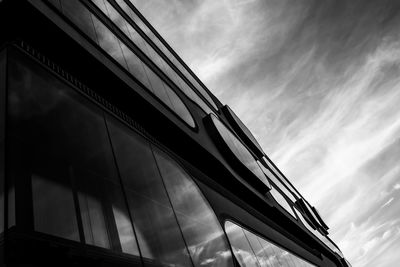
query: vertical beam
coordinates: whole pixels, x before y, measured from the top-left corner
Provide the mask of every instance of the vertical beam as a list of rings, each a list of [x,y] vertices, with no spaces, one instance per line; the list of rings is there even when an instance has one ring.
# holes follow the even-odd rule
[[[3,239],[0,242],[0,250],[0,266],[4,266],[4,230],[6,229],[6,210],[7,212],[6,206],[7,200],[6,202],[5,187],[6,184],[5,179],[5,123],[5,117],[6,95],[6,64],[7,60],[6,53],[6,49],[1,49],[0,54],[0,239]]]

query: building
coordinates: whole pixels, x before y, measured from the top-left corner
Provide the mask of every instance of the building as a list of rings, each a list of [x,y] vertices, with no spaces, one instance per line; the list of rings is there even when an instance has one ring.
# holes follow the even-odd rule
[[[2,0],[0,4],[0,119],[1,129],[0,186],[0,257],[2,266],[262,266],[348,266],[340,250],[328,236],[328,228],[314,207],[307,202],[270,160],[250,132],[230,108],[217,100],[128,0]]]

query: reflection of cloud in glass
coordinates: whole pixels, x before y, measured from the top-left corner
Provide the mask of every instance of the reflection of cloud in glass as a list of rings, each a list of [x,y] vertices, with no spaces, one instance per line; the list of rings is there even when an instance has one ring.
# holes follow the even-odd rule
[[[112,208],[117,227],[117,229],[122,249],[123,252],[135,255],[138,255],[138,250],[133,230],[131,222],[126,212],[121,211],[118,207],[114,206],[112,206]]]
[[[232,266],[231,258],[225,257],[229,251],[223,232],[216,217],[203,196],[197,186],[188,175],[181,167],[174,163],[171,159],[160,153],[155,153],[157,161],[169,195],[172,204],[191,256],[195,266]],[[222,250],[226,253],[221,253]]]
[[[26,119],[28,119],[48,112],[58,105],[66,96],[63,90],[57,90],[55,87],[54,90],[48,91],[42,90],[32,91],[31,89],[33,85],[41,87],[45,87],[48,86],[48,81],[44,79],[38,79],[27,67],[15,61],[16,66],[14,74],[15,78],[13,81],[13,86],[16,90],[10,90],[8,98],[9,103],[8,108],[10,115]],[[58,86],[56,82],[55,86]]]
[[[242,267],[247,266],[287,266],[298,266],[313,267],[314,265],[307,262],[291,253],[248,231],[229,221],[225,222],[225,229],[236,257]]]

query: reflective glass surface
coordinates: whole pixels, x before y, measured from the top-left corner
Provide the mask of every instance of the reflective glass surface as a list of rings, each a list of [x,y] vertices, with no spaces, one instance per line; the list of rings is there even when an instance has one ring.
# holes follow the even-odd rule
[[[269,267],[309,267],[316,266],[308,262],[285,250],[261,237],[256,235],[234,223],[226,220],[225,225],[225,230],[237,260],[242,267],[250,267],[254,266]]]
[[[324,221],[321,216],[317,209],[315,207],[311,207],[311,209],[314,214],[318,219],[318,220],[322,227],[323,226],[327,231],[329,228]]]
[[[176,93],[144,63],[112,32],[78,0],[61,0],[61,9],[64,14],[107,53],[121,65],[125,69],[135,77],[144,87],[155,95],[158,99],[172,110],[184,121],[191,127],[195,127],[195,123],[189,111]],[[114,20],[124,32],[130,36],[134,33],[132,28],[128,28],[129,26],[119,14],[106,2],[102,0],[96,0],[95,3],[105,15]]]
[[[269,258],[267,253],[265,253],[264,249],[257,236],[252,233],[248,231],[243,229],[243,230],[248,241],[252,249],[252,250],[256,257],[260,266],[271,266]]]
[[[242,137],[246,137],[242,139],[242,140],[252,145],[251,147],[258,150],[257,152],[261,154],[262,155],[263,154],[263,150],[260,145],[256,139],[247,127],[233,111],[227,104],[223,108],[224,113],[227,114],[227,118],[230,119],[231,124],[237,128],[241,130],[238,134]]]
[[[57,8],[61,9],[64,14],[76,25],[95,42],[98,42],[91,14],[78,0],[62,0],[58,1],[51,1]]]
[[[108,144],[107,134],[102,117],[91,105],[80,98],[59,81],[46,73],[39,66],[32,66],[29,62],[13,61],[10,65],[10,87],[8,99],[9,105],[8,113],[10,124],[8,128],[11,144],[18,143],[12,151],[11,156],[15,168],[10,168],[20,176],[24,176],[22,172],[30,167],[32,174],[24,174],[32,177],[34,205],[34,219],[40,221],[44,215],[46,227],[36,223],[38,231],[42,231],[51,227],[55,232],[58,228],[62,235],[62,229],[57,224],[60,217],[57,211],[57,207],[70,207],[72,199],[70,176],[70,169],[74,166],[84,166],[97,171],[108,177],[116,177],[116,170],[113,164],[111,150]],[[67,209],[71,211],[64,216],[70,217],[72,221],[76,220],[73,209]],[[60,196],[59,202],[48,200]],[[49,208],[55,212],[48,212]],[[55,224],[51,226],[53,218]],[[59,193],[53,195],[53,191]],[[46,190],[51,188],[55,190]]]
[[[160,171],[174,210],[192,259],[195,266],[213,266],[217,267],[233,266],[230,249],[227,243],[222,229],[215,215],[209,206],[196,185],[191,179],[186,172],[181,169],[174,161],[161,152],[156,150],[155,154]]]
[[[261,181],[265,184],[268,189],[271,187],[267,179],[254,157],[235,135],[213,114],[210,114],[210,117],[215,128],[233,155],[252,173]]]
[[[206,91],[199,83],[187,70],[179,61],[159,39],[146,25],[132,9],[128,5],[125,0],[115,0],[121,8],[131,19],[143,33],[147,35],[152,41],[163,53],[179,70],[189,81],[197,90],[216,110],[218,109],[211,97]],[[183,79],[178,76],[174,70],[165,62],[167,68],[165,73],[169,74],[173,81],[183,90],[185,94],[201,107],[207,114],[213,111],[206,105],[202,99],[198,97],[196,93],[191,89]],[[161,58],[158,54],[156,57]]]
[[[132,215],[140,249],[145,262],[169,265],[176,264],[176,266],[192,266],[191,261],[180,230],[177,221],[155,161],[149,143],[135,134],[127,130],[124,126],[112,121],[108,118],[108,123],[111,137],[118,165],[128,199],[130,211]]]
[[[309,224],[313,229],[318,229],[320,226],[318,220],[315,216],[311,211],[309,204],[302,198],[296,201],[296,204],[305,215],[304,217]]]
[[[291,206],[278,190],[274,187],[270,191],[271,194],[278,204],[288,212],[292,217],[296,218],[296,217]]]
[[[301,199],[297,201],[302,201],[305,209],[306,209],[306,213],[311,217],[313,223],[322,231],[322,229],[326,229],[321,225],[321,223],[322,220],[319,215],[316,211],[316,209],[312,207],[309,203],[302,198],[303,199]],[[326,224],[324,223],[322,224],[326,226]]]
[[[293,196],[290,195],[293,195],[297,197],[297,198],[301,198],[301,196],[293,186],[287,181],[285,177],[284,178],[277,168],[265,157],[263,157],[262,161],[274,172],[280,181],[279,184],[283,184],[287,187],[291,193],[292,194],[287,194],[292,200]],[[294,198],[293,202],[295,202],[296,198]],[[275,177],[274,179],[276,179]]]
[[[242,228],[235,224],[231,222],[227,221],[225,224],[225,230],[231,245],[233,251],[236,258],[242,267],[259,267],[260,265],[255,255],[251,246],[246,237]]]
[[[8,117],[9,125],[7,132],[11,148],[9,152],[10,176],[32,183],[32,199],[21,199],[28,205],[32,205],[34,229],[37,231],[77,241],[82,240],[89,244],[101,247],[116,249],[112,244],[110,234],[111,226],[118,229],[123,249],[138,254],[132,229],[128,227],[129,217],[125,203],[116,197],[114,188],[119,188],[119,179],[102,110],[54,76],[26,57],[16,53],[10,61],[10,82],[8,98]],[[83,236],[79,236],[78,227],[82,227]],[[115,220],[110,214],[114,211]]]
[[[140,252],[145,266],[212,266],[233,267],[232,255],[222,228],[206,200],[190,176],[171,158],[159,150],[151,146],[149,142],[111,116],[107,115],[96,105],[24,55],[16,52],[10,64],[10,78],[8,118],[10,123],[7,129],[11,148],[8,155],[10,160],[10,175],[24,181],[26,185],[31,185],[32,198],[18,194],[19,200],[24,202],[24,211],[32,205],[32,213],[33,227],[35,231],[100,247],[121,251],[137,257]]]
[[[296,199],[294,196],[286,187],[276,176],[276,175],[272,173],[269,169],[264,166],[262,162],[258,162],[260,167],[265,175],[269,178],[269,180],[273,182],[273,184],[279,188],[293,203],[297,200]]]
[[[92,0],[98,8],[114,22],[114,23],[147,57],[149,57],[156,66],[167,75],[168,78],[176,84],[185,94],[202,108],[207,114],[213,112],[203,100],[196,94],[193,91],[182,78],[178,75],[176,73],[166,61],[154,50],[152,46],[145,41],[142,37],[131,25],[108,1],[104,0]],[[129,9],[124,11],[128,13],[134,11]]]

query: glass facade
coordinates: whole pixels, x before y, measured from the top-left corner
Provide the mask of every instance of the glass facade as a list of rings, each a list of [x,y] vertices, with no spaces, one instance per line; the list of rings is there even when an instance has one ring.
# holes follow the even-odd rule
[[[207,114],[213,112],[208,106],[190,87],[173,69],[156,51],[142,36],[133,26],[138,19],[134,14],[135,14],[127,5],[123,0],[120,0],[116,6],[119,10],[118,12],[109,1],[105,0],[91,0],[122,32],[126,37],[150,59],[177,87],[204,110]],[[128,21],[124,18],[123,14],[130,20]],[[155,41],[154,37],[151,41]],[[141,25],[145,25],[142,22]],[[132,19],[133,16],[135,20]]]
[[[176,57],[172,53],[156,35],[153,30],[148,27],[138,15],[138,11],[136,9],[129,1],[123,0],[115,0],[115,1],[121,9],[131,20],[132,24],[137,26],[139,32],[141,32],[150,38],[153,43],[184,76],[208,102],[210,104],[218,111],[218,108],[210,96],[203,87],[189,72]],[[190,98],[200,106],[206,113],[210,113],[211,109],[205,104],[203,100],[199,99],[195,92],[193,92],[191,88],[188,88],[186,82],[180,87],[188,96]],[[182,78],[178,78],[180,82]],[[172,75],[173,77],[176,73]]]
[[[263,161],[273,173],[277,175],[279,182],[279,184],[283,184],[287,189],[284,190],[289,190],[291,193],[286,194],[292,199],[294,196],[295,198],[291,201],[295,202],[295,200],[301,198],[301,196],[297,191],[287,180],[280,172],[271,162],[271,161],[264,156],[262,161]]]
[[[191,127],[195,127],[195,122],[189,111],[177,94],[152,70],[121,40],[97,17],[93,14],[78,0],[61,0],[59,5],[54,5],[61,8],[62,12],[92,40],[97,44],[109,55],[116,61],[149,91],[159,99],[163,103],[167,106],[179,117]],[[104,1],[95,1],[100,8],[105,12],[108,17],[113,18],[120,26],[122,30],[125,29],[126,34],[134,34],[133,29],[128,27],[126,23],[110,5],[106,5]]]
[[[281,180],[277,178],[277,176],[264,166],[262,162],[259,162],[259,165],[262,170],[264,173],[274,185],[280,189],[284,194],[286,196],[294,203],[295,203],[296,199],[295,197],[287,188],[282,182]]]
[[[187,175],[180,167],[165,155],[156,150],[155,154],[160,171],[178,222],[195,266],[219,266],[224,267],[231,266],[230,252],[221,227],[214,214],[197,187],[190,179],[185,178]]]
[[[249,151],[233,133],[214,115],[210,113],[210,118],[212,125],[218,133],[223,143],[225,143],[227,147],[231,153],[238,160],[255,176],[270,190],[270,185],[268,180],[262,171],[259,165],[253,155]]]
[[[10,61],[9,76],[7,136],[12,149],[8,151],[10,175],[19,181],[15,191],[19,204],[17,212],[17,226],[32,227],[34,231],[95,246],[125,253],[142,260],[145,266],[233,266],[232,256],[222,228],[213,211],[191,177],[170,157],[103,110],[37,64],[16,52]]]
[[[283,267],[309,267],[316,266],[285,250],[262,237],[255,234],[230,221],[225,221],[225,230],[233,250],[235,256],[239,263],[243,267]]]

